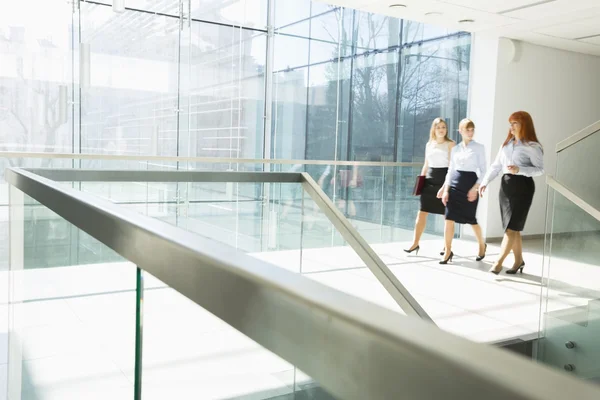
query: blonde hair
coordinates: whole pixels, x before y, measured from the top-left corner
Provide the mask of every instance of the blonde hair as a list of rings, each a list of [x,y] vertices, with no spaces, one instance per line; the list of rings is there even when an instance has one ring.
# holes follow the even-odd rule
[[[468,129],[472,128],[475,129],[475,125],[473,121],[472,120],[468,118],[464,118],[464,119],[460,121],[459,126],[459,130],[462,130],[463,128]]]
[[[448,126],[446,122],[443,118],[439,117],[434,119],[431,125],[430,132],[430,142],[435,141],[436,141],[436,135],[435,131],[437,127],[440,123],[443,123],[446,127],[446,134],[444,138],[445,141],[452,141],[448,136]]]

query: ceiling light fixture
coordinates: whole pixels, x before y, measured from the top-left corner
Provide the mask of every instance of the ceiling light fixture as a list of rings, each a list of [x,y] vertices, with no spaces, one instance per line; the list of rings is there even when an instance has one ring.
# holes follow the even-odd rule
[[[406,8],[407,6],[403,4],[393,4],[388,7],[393,9],[396,8]]]
[[[458,22],[462,24],[468,24],[473,23],[476,21],[472,19],[463,19],[458,21]]]
[[[428,12],[423,15],[428,16],[440,16],[444,14],[440,12],[439,12]]]

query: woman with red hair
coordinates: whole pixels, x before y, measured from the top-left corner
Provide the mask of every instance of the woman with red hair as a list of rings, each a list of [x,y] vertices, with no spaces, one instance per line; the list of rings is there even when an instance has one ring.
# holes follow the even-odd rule
[[[520,271],[522,273],[525,264],[522,253],[522,239],[521,234],[532,202],[535,189],[533,178],[544,174],[543,163],[543,149],[537,137],[532,119],[529,113],[523,111],[519,111],[512,114],[509,118],[510,130],[494,162],[491,166],[483,180],[480,189],[480,194],[482,198],[488,184],[502,172],[503,173],[499,197],[500,208],[503,226],[505,232],[502,243],[499,257],[490,271],[496,275],[501,272],[504,261],[512,249],[514,256],[514,266],[505,272],[509,274],[515,274]]]

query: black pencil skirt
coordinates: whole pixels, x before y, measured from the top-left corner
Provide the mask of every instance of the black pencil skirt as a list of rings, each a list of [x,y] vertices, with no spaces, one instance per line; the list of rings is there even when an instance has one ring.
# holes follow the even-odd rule
[[[420,199],[420,211],[436,214],[445,215],[445,207],[440,199],[437,198],[437,194],[443,185],[448,169],[449,168],[429,168],[421,194]]]
[[[449,197],[445,212],[445,216],[447,220],[451,220],[457,223],[474,225],[477,224],[476,215],[477,207],[479,198],[472,202],[468,201],[468,191],[474,186],[477,181],[477,173],[469,171],[453,171],[450,182]]]
[[[499,201],[502,221],[504,230],[522,231],[525,225],[528,213],[531,206],[535,190],[535,186],[533,178],[520,175],[505,174],[502,178],[499,196]]]

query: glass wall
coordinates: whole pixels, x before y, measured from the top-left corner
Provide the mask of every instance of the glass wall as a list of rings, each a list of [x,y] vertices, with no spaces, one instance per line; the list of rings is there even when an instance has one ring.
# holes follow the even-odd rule
[[[421,162],[430,119],[441,115],[451,121],[452,127],[465,114],[469,64],[470,39],[468,34],[310,1],[264,0],[125,0],[125,11],[116,13],[111,1],[90,1],[34,0],[25,6],[17,2],[3,10],[0,22],[2,65],[0,72],[0,123],[5,134],[1,149],[22,151],[263,158],[266,133],[270,138],[267,154],[276,158]]]
[[[463,32],[448,32],[419,23],[305,1],[298,1],[297,11],[276,0],[274,6],[274,35],[272,146],[272,155],[276,158],[342,160],[422,162],[431,120],[439,116],[445,117],[453,128],[466,114],[470,50],[470,36]]]
[[[469,34],[305,0],[123,0],[124,10],[113,6],[113,0],[10,0],[0,11],[0,152],[24,152],[191,157],[234,159],[284,159],[422,163],[430,122],[437,115],[448,119],[452,129],[465,116],[469,68],[470,39]],[[419,166],[338,166],[321,164],[306,168],[342,210],[369,241],[405,240],[403,228],[412,228],[419,200],[410,194]],[[0,157],[0,238],[0,292],[7,293],[3,274],[8,265],[8,190],[2,178],[6,167],[187,169],[260,170],[264,169],[287,170],[287,166],[237,162],[152,162],[9,157]],[[26,233],[32,241],[50,238],[53,245],[27,261],[28,265],[54,268],[85,260],[89,265],[113,256],[90,245],[89,239],[55,223],[42,220]],[[171,202],[178,219],[182,187],[156,188],[156,196]],[[126,199],[136,198],[139,187],[123,187]],[[247,197],[261,199],[264,192],[249,188]],[[428,224],[429,232],[442,232],[436,220]],[[149,202],[154,189],[147,186],[144,201]],[[0,383],[5,375],[0,351]],[[81,250],[68,252],[67,241]],[[6,321],[4,309],[0,308],[0,320]],[[0,339],[7,328],[0,324]],[[296,194],[290,203],[302,201]],[[301,163],[290,168],[301,171]]]
[[[25,5],[15,0],[0,16],[0,128],[3,134],[0,151],[223,158],[230,159],[284,159],[422,163],[430,121],[438,115],[448,119],[453,129],[466,112],[470,43],[470,34],[305,0],[123,0],[123,11],[108,0],[97,1],[31,0]],[[381,166],[354,168],[317,165],[305,169],[326,185],[327,194],[342,201],[345,215],[372,222],[411,228],[417,209],[417,198],[410,195],[417,166],[411,165],[383,175]],[[58,165],[52,159],[13,159],[1,157],[0,174],[9,166],[47,167]],[[111,161],[65,161],[63,167],[118,168],[122,165]],[[199,163],[163,162],[153,168],[196,168]],[[237,169],[240,163],[203,164],[212,169]],[[358,184],[356,188],[335,188],[337,182],[345,183],[351,175]],[[0,204],[7,204],[5,184],[0,185]],[[430,232],[439,232],[435,221],[427,225]],[[407,212],[398,213],[398,203],[406,206]]]
[[[419,23],[307,1],[297,1],[294,9],[283,2],[274,1],[274,16],[271,148],[271,157],[281,159],[422,163],[432,120],[440,115],[448,121],[452,138],[457,139],[457,122],[466,117],[471,39],[468,33],[451,31]],[[306,169],[341,206],[346,216],[366,221],[408,228],[412,228],[418,209],[418,199],[411,195],[415,175],[419,173],[420,165],[383,172],[380,166],[355,168],[310,166]],[[356,188],[335,188],[334,182],[345,182],[344,176],[356,176]],[[443,220],[432,216],[428,228],[429,232],[442,233]]]

